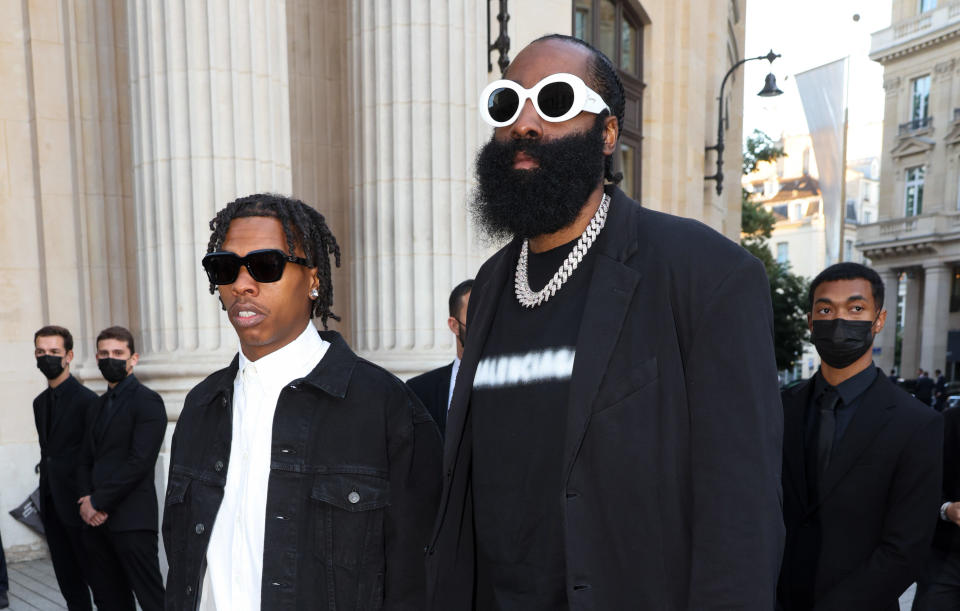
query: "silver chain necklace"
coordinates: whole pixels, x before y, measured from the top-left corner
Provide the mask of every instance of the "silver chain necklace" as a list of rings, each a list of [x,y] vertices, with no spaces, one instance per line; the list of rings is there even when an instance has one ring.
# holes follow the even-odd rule
[[[544,288],[535,292],[529,287],[528,270],[529,247],[527,238],[523,242],[515,274],[515,293],[520,304],[526,308],[534,308],[546,302],[556,294],[577,268],[604,226],[610,201],[609,195],[604,194],[601,203],[592,219],[563,263]]]

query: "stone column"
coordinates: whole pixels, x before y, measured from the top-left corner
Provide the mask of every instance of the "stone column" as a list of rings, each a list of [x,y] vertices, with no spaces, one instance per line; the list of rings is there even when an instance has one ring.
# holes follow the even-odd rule
[[[902,345],[900,369],[901,378],[913,378],[916,374],[916,370],[919,366],[920,349],[922,300],[923,286],[923,274],[922,270],[914,268],[907,271],[906,278],[907,285],[904,308],[904,323],[902,331]]]
[[[484,3],[407,0],[358,0],[350,3],[348,61],[351,79],[351,205],[353,292],[353,339],[358,352],[403,377],[453,360],[455,339],[446,327],[448,293],[456,284],[474,274],[485,254],[472,227],[467,207],[476,149],[487,132],[476,113],[477,98],[487,77],[484,50]]]
[[[137,273],[142,361],[138,369],[166,399],[172,420],[178,414],[184,392],[210,372],[226,364],[238,343],[215,297],[208,294],[208,283],[199,263],[209,237],[208,222],[220,207],[239,196],[262,191],[289,192],[291,188],[286,6],[283,0],[211,0],[207,2],[127,0],[132,118],[132,145]]]
[[[939,262],[929,264],[924,267],[925,281],[920,358],[919,366],[930,371],[932,376],[935,369],[946,370],[946,355],[948,332],[949,304],[952,275],[952,268]]]
[[[876,365],[888,374],[894,365],[896,330],[896,318],[898,295],[898,271],[891,269],[877,269],[884,285],[884,306],[887,312],[887,317],[884,329],[874,340],[874,358]]]

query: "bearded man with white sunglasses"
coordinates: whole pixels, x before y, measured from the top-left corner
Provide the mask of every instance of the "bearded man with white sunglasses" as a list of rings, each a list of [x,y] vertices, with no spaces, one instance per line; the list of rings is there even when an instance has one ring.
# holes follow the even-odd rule
[[[474,215],[489,235],[511,240],[479,270],[472,293],[465,350],[448,417],[441,507],[427,551],[428,607],[436,611],[575,609],[772,609],[783,542],[780,483],[782,418],[774,356],[769,288],[762,265],[733,242],[700,223],[645,209],[618,189],[612,167],[625,107],[623,88],[609,59],[584,41],[553,34],[533,42],[518,54],[504,77],[483,90],[480,116],[496,130],[478,155]]]

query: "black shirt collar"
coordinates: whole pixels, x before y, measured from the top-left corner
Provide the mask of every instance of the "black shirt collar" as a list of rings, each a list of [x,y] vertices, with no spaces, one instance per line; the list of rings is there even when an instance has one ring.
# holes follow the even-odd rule
[[[131,372],[113,388],[109,390],[107,394],[112,398],[117,398],[122,393],[133,386],[136,380],[135,375]]]
[[[831,387],[825,379],[819,369],[814,377],[814,396],[817,400],[827,389],[832,388],[838,393],[844,406],[848,406],[864,393],[874,382],[878,374],[875,366],[872,362],[869,366],[859,373],[841,383],[835,387]]]

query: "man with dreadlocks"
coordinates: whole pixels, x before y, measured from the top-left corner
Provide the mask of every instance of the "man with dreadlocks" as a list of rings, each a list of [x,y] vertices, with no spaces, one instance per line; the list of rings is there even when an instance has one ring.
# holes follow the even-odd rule
[[[311,319],[318,316],[325,330],[332,313],[331,254],[339,266],[340,250],[321,213],[297,200],[260,194],[238,199],[222,209],[210,223],[212,235],[202,264],[239,338],[240,351],[228,367],[209,376],[187,395],[173,438],[163,524],[164,542],[168,557],[167,608],[229,611],[261,609],[398,609],[418,611],[424,607],[425,580],[422,553],[439,496],[441,443],[437,427],[410,389],[388,372],[356,356],[337,332],[317,330]]]
[[[503,80],[489,84],[480,98],[480,115],[496,130],[478,155],[475,217],[488,233],[512,239],[478,271],[468,312],[466,345],[447,420],[444,485],[438,518],[427,550],[428,608],[437,611],[485,610],[772,609],[784,534],[780,503],[782,420],[773,347],[771,299],[762,265],[733,242],[700,223],[644,209],[616,187],[611,168],[624,111],[624,92],[610,59],[579,39],[553,34],[530,43],[511,63]]]

